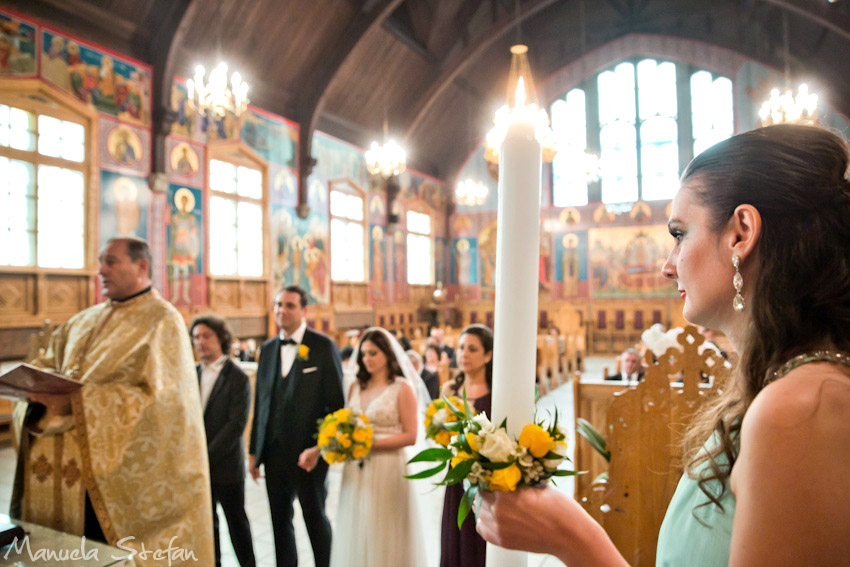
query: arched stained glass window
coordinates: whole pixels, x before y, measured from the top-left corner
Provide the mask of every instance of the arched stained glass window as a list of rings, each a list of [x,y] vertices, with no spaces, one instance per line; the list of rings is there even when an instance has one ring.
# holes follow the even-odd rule
[[[685,64],[648,58],[634,58],[619,63],[587,79],[551,105],[552,126],[559,144],[559,153],[553,162],[553,204],[558,207],[583,205],[599,199],[604,203],[618,203],[672,198],[677,190],[681,166],[707,147],[732,135],[734,131],[733,86],[730,79]],[[576,160],[586,152],[599,156],[599,183],[589,183],[584,168]]]

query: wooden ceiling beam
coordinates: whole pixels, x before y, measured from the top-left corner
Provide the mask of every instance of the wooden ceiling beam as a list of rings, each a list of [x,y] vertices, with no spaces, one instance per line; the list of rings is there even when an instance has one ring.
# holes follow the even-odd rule
[[[514,12],[506,15],[492,25],[493,26],[444,65],[443,70],[428,89],[418,101],[412,114],[412,118],[404,136],[409,140],[415,131],[421,126],[426,115],[437,100],[444,92],[464,70],[484,53],[505,34],[509,32],[519,23],[555,3],[558,0],[537,0],[532,2],[527,2],[525,7],[520,9],[519,13]]]
[[[149,48],[151,63],[153,67],[153,147],[153,174],[164,174],[166,170],[165,139],[170,132],[175,115],[171,107],[171,91],[176,71],[176,66],[187,33],[201,7],[202,0],[163,0],[153,10],[163,14]]]
[[[300,92],[298,119],[299,127],[298,203],[297,214],[304,219],[310,211],[307,202],[307,180],[316,162],[312,155],[312,140],[318,118],[325,103],[329,86],[350,55],[369,32],[382,24],[404,0],[381,0],[369,4],[369,10],[359,12],[349,23],[338,42],[321,61],[308,83]]]
[[[850,41],[850,19],[832,8],[825,2],[821,5],[810,1],[802,2],[798,0],[763,0],[767,3],[781,8],[789,12],[805,18],[834,33],[846,40]]]
[[[141,34],[147,36],[148,30],[141,29],[133,22],[124,18],[116,16],[113,12],[99,7],[85,0],[38,0],[43,4],[55,10],[60,10],[77,19],[84,20],[129,42]]]

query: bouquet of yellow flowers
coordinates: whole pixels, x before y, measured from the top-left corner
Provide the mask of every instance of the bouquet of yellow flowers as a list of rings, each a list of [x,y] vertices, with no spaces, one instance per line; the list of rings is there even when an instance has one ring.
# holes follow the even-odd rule
[[[512,491],[519,486],[540,486],[553,477],[579,474],[574,471],[558,469],[562,463],[568,460],[565,434],[558,424],[557,411],[550,425],[541,420],[524,426],[518,439],[513,439],[507,432],[505,419],[499,426],[492,424],[483,412],[474,416],[464,393],[462,404],[457,404],[447,398],[443,398],[444,404],[457,419],[448,426],[455,434],[445,448],[434,448],[423,450],[409,462],[439,462],[437,466],[407,477],[413,479],[431,477],[449,467],[442,481],[437,484],[452,485],[467,481],[469,485],[461,501],[458,513],[458,528],[471,510],[474,498],[479,490]]]
[[[350,460],[360,460],[367,456],[372,448],[373,436],[373,430],[367,416],[345,408],[327,415],[323,420],[319,420],[319,429],[317,437],[321,455],[328,464],[340,463]]]
[[[434,440],[437,443],[445,447],[449,445],[453,437],[458,436],[459,430],[451,430],[447,428],[447,424],[460,422],[458,416],[450,410],[447,401],[457,407],[461,406],[461,400],[454,396],[443,398],[438,398],[431,401],[426,411],[424,423],[427,438]]]

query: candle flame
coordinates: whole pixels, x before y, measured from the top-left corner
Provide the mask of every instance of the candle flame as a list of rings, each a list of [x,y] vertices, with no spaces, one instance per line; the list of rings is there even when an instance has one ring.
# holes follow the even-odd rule
[[[526,93],[524,84],[524,80],[521,75],[518,80],[517,88],[515,94],[515,108],[520,108],[524,106],[526,101]]]

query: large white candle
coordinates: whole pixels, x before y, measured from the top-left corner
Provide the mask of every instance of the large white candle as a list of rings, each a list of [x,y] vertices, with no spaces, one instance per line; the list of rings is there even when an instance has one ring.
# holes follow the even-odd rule
[[[492,395],[492,421],[498,425],[506,417],[508,433],[517,439],[523,426],[532,421],[534,409],[538,304],[538,284],[542,148],[535,136],[534,112],[524,105],[523,83],[520,77],[515,105],[500,153],[498,199],[494,349],[494,369]],[[488,543],[486,567],[517,567],[527,565],[527,553],[507,550]]]

